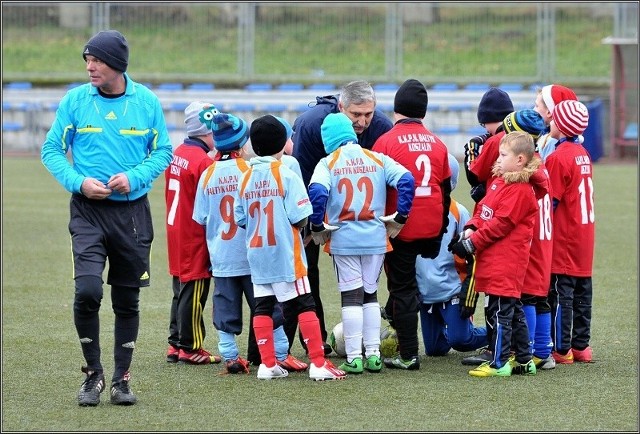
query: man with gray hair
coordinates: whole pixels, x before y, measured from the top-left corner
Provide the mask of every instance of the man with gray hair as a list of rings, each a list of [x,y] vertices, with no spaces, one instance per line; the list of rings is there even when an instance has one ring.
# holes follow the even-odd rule
[[[370,83],[362,80],[357,80],[346,84],[338,95],[320,96],[316,97],[316,105],[299,116],[295,121],[293,127],[293,156],[298,160],[305,185],[308,187],[310,179],[317,164],[326,154],[321,136],[321,125],[328,114],[341,112],[348,116],[352,123],[357,136],[358,142],[363,148],[371,149],[377,138],[391,129],[393,125],[390,120],[383,112],[376,108],[376,99],[374,91]],[[319,246],[311,241],[305,248],[308,264],[308,276],[312,294],[315,300],[317,314],[320,324],[323,339],[326,343],[327,335],[324,314],[319,292],[320,288],[318,263],[319,255]],[[291,346],[294,340],[297,325],[295,315],[288,315],[285,311],[285,329]],[[331,347],[325,343],[325,354],[331,353]],[[309,231],[308,226],[305,231]]]

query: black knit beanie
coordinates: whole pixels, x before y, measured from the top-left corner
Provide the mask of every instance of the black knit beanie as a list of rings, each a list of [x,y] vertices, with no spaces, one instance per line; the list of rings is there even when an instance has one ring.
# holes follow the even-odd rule
[[[91,55],[99,59],[115,70],[125,72],[127,68],[128,64],[129,51],[128,44],[124,36],[119,32],[115,30],[101,31],[92,37],[85,45],[83,53],[83,57],[86,61],[86,55]]]
[[[490,88],[483,96],[479,104],[477,114],[478,122],[482,124],[497,122],[502,122],[507,115],[514,111],[514,108],[511,100],[508,94],[503,90],[496,88]]]
[[[275,155],[283,149],[287,140],[287,132],[285,127],[278,119],[271,115],[265,115],[254,120],[250,127],[249,135],[252,147],[256,155],[261,156],[268,156]]]
[[[426,88],[420,81],[413,79],[407,79],[397,91],[394,98],[394,112],[410,118],[416,118],[421,119],[425,117],[428,103],[428,96]]]

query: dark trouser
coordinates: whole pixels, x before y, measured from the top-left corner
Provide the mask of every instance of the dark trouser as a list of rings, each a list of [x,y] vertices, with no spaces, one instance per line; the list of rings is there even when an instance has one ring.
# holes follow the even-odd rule
[[[488,305],[485,309],[485,315],[488,325],[492,330],[491,337],[489,343],[489,348],[493,353],[493,359],[491,363],[491,367],[498,369],[507,364],[510,356],[511,350],[515,352],[516,361],[522,364],[529,362],[532,357],[529,340],[529,333],[521,300],[519,298],[488,295]]]
[[[551,287],[549,295],[549,301],[551,305],[552,323],[552,336],[554,343],[554,350],[564,354],[570,349],[584,350],[590,344],[590,326],[592,314],[592,277],[575,277],[566,275],[552,274],[551,279]]]
[[[99,312],[103,295],[102,277],[108,258],[109,266],[107,282],[111,287],[112,308],[115,316],[114,329],[114,366],[113,381],[121,380],[130,367],[139,329],[139,289],[150,284],[150,248],[154,236],[149,202],[146,195],[133,201],[119,202],[108,200],[92,200],[74,193],[70,201],[70,221],[68,226],[72,242],[75,288],[73,313],[75,326],[89,371],[102,371],[99,331]]]
[[[209,292],[211,280],[210,278],[186,282],[180,282],[179,277],[173,276],[172,283],[173,295],[171,307],[169,343],[190,352],[198,350],[203,347],[203,342],[206,336],[206,330],[203,315],[203,311],[206,304]]]
[[[384,267],[387,278],[387,285],[389,296],[385,308],[390,324],[396,329],[399,345],[400,355],[405,361],[418,356],[418,326],[419,294],[416,277],[416,259],[421,251],[421,244],[414,242],[407,242],[391,239],[393,250],[385,254]]]
[[[321,334],[323,342],[326,342],[328,334],[326,328],[323,307],[320,295],[320,291],[319,270],[318,266],[320,250],[320,246],[311,241],[305,248],[305,252],[307,257],[308,273],[308,278],[311,291],[315,304],[315,309],[320,325]],[[294,342],[296,330],[298,325],[297,313],[293,312],[290,308],[292,304],[284,303],[284,329],[289,341],[290,349]],[[304,347],[302,334],[299,334],[300,343]]]

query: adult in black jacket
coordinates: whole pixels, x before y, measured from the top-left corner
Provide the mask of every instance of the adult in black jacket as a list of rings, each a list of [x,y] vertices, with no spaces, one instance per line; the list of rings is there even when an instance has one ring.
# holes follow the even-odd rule
[[[326,155],[321,136],[321,126],[327,114],[342,112],[350,118],[358,138],[358,143],[364,148],[371,149],[376,140],[383,134],[392,128],[392,122],[383,112],[376,108],[376,98],[372,86],[366,81],[358,80],[346,84],[337,95],[322,96],[316,97],[316,104],[296,119],[293,126],[293,156],[298,160],[305,185],[308,187],[310,179],[317,164]],[[311,241],[305,248],[308,264],[308,276],[312,292],[316,305],[316,312],[321,325],[322,338],[326,342],[327,334],[322,303],[320,297],[320,288],[318,262],[319,256],[319,246]],[[291,347],[294,341],[297,322],[295,315],[288,315],[285,311],[285,329]],[[328,354],[332,351],[329,345],[325,343],[325,353]],[[304,230],[309,232],[309,227]]]

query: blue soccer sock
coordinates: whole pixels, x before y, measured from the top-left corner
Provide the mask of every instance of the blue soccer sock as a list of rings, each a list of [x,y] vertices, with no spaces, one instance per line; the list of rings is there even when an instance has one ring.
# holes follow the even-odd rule
[[[523,310],[524,312],[529,334],[529,353],[533,354],[535,346],[535,342],[537,322],[535,306],[533,305],[523,305]]]
[[[551,315],[550,311],[545,313],[536,314],[536,323],[534,347],[534,355],[539,358],[544,359],[550,356],[553,346],[553,342],[551,336]]]

